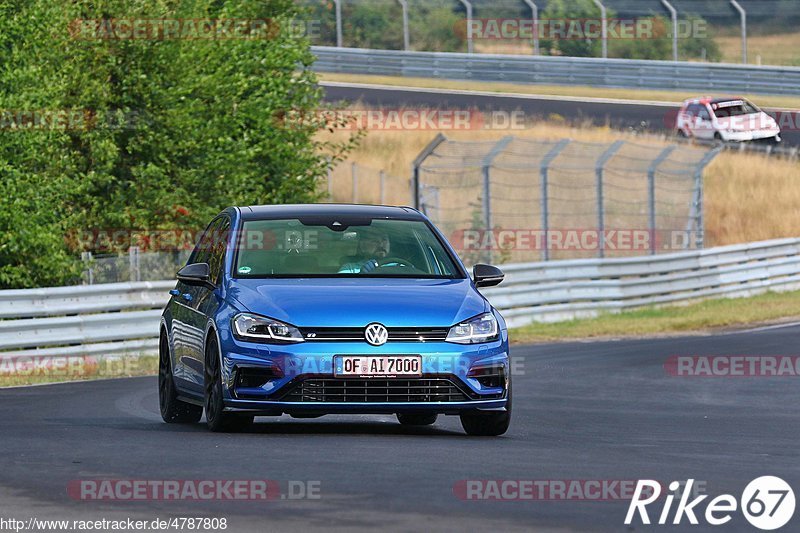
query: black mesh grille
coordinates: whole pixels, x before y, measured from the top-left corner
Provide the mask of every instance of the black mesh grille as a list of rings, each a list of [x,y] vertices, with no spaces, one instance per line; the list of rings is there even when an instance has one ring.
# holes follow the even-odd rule
[[[448,328],[387,328],[388,334],[388,338],[387,342],[422,342],[443,341],[447,338]],[[365,328],[305,328],[300,331],[306,341],[327,341],[331,342],[340,341],[363,341],[365,338]]]
[[[442,378],[388,379],[355,379],[313,378],[304,380],[294,385],[280,400],[290,402],[326,402],[355,403],[362,402],[385,403],[423,402],[462,402],[470,400],[451,380]]]

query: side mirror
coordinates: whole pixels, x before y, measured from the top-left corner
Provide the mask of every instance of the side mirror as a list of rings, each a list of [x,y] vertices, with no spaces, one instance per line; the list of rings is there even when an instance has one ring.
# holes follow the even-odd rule
[[[197,263],[187,265],[177,272],[177,279],[182,282],[192,286],[202,286],[213,290],[215,287],[210,280],[210,266],[206,263]]]
[[[476,264],[473,268],[473,280],[477,288],[478,287],[490,287],[498,285],[504,280],[504,273],[498,268],[494,266],[483,264]]]

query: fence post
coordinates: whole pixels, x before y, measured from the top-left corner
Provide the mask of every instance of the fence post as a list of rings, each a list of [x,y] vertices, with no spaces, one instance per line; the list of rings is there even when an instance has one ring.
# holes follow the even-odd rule
[[[466,9],[467,13],[467,34],[466,32],[467,37],[468,53],[473,55],[474,51],[474,41],[472,33],[473,7],[470,0],[459,0]]]
[[[656,252],[656,215],[655,184],[655,178],[656,172],[663,161],[666,160],[669,156],[677,147],[673,145],[665,148],[651,164],[648,170],[648,200],[649,222],[650,244],[650,252],[653,256]]]
[[[328,158],[327,173],[327,185],[328,199],[330,202],[333,198],[332,170],[331,162],[331,158]]]
[[[81,253],[81,260],[87,267],[85,271],[86,276],[88,285],[93,285],[94,280],[92,264],[92,251],[85,251]]]
[[[538,12],[538,7],[533,0],[524,0],[526,4],[530,7],[532,13],[533,33],[533,41],[534,55],[540,55],[539,35]]]
[[[596,165],[596,179],[597,201],[598,227],[598,257],[601,258],[605,257],[604,242],[605,227],[604,206],[604,167],[611,158],[626,142],[619,139],[611,145],[599,158]]]
[[[603,3],[599,0],[593,0],[596,6],[600,8],[601,12],[601,20],[602,34],[601,32],[602,40],[602,57],[607,59],[608,55],[608,31],[607,12],[605,7]]]
[[[357,163],[353,162],[351,167],[352,181],[352,203],[357,205],[358,201],[358,172]]]
[[[742,63],[746,65],[748,62],[747,39],[747,14],[745,9],[741,6],[737,0],[730,0],[731,4],[740,14],[741,26],[742,54]]]
[[[485,230],[491,232],[493,229],[493,225],[491,205],[491,166],[495,158],[514,140],[514,136],[506,136],[496,143],[482,161],[483,186],[482,201],[483,215]],[[488,250],[486,261],[492,263],[492,249]]]
[[[343,47],[343,39],[342,8],[341,4],[343,0],[333,0],[335,5],[336,29],[336,33],[337,47]]]
[[[131,282],[137,282],[141,281],[140,260],[140,251],[139,247],[134,246],[129,248],[129,278]]]
[[[403,26],[404,48],[406,51],[410,50],[410,39],[409,20],[408,5],[407,0],[398,0],[402,8]]]
[[[540,177],[541,213],[542,229],[544,237],[543,244],[543,260],[548,261],[550,257],[548,246],[549,219],[548,184],[548,177],[549,167],[552,162],[567,145],[571,142],[570,139],[563,139],[557,143],[543,158],[540,165]]]
[[[425,160],[435,151],[435,149],[447,139],[443,134],[439,133],[419,154],[412,163],[412,190],[413,202],[415,209],[420,210],[420,167]]]
[[[386,175],[384,170],[381,170],[379,174],[380,184],[380,205],[386,205],[385,198],[385,179]]]
[[[704,189],[703,178],[703,173],[708,164],[725,148],[723,147],[717,147],[706,154],[700,162],[695,170],[694,181],[695,179],[692,203],[690,207],[689,219],[687,222],[687,229],[686,233],[687,237],[691,235],[692,229],[694,225],[694,240],[696,248],[700,249],[704,248],[704,217],[703,194]],[[689,243],[688,239],[685,248],[688,248]]]
[[[661,0],[662,4],[669,10],[671,17],[672,22],[673,52],[673,61],[678,61],[678,43],[677,10],[673,6],[668,0]]]

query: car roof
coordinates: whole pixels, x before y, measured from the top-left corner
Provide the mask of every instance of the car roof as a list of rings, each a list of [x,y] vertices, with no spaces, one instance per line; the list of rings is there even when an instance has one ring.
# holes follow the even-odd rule
[[[695,104],[715,104],[723,102],[727,102],[737,100],[746,100],[742,97],[737,96],[721,97],[716,97],[704,96],[702,97],[692,98],[684,101],[684,105]]]
[[[237,208],[244,220],[264,220],[300,217],[351,216],[376,218],[415,220],[423,220],[424,216],[418,210],[408,207],[397,207],[389,206],[345,204],[284,204],[278,205],[241,206]]]

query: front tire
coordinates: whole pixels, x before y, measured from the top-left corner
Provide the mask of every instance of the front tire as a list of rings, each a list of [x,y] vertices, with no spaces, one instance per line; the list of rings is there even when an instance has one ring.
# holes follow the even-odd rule
[[[205,409],[207,426],[212,432],[237,432],[245,429],[253,423],[254,417],[252,416],[224,412],[224,407],[219,347],[216,339],[213,334],[209,339],[206,350],[204,370]]]
[[[438,415],[436,414],[420,414],[398,413],[397,417],[400,424],[406,426],[423,426],[432,425],[436,422]]]
[[[169,343],[166,333],[162,331],[159,346],[159,402],[162,419],[167,423],[183,423],[187,424],[200,422],[203,411],[202,407],[179,400],[172,371],[172,364],[169,349]]]
[[[510,424],[512,408],[512,400],[511,385],[509,381],[508,398],[505,412],[472,413],[467,413],[460,415],[461,424],[465,432],[471,436],[496,436],[503,435],[508,429]]]

